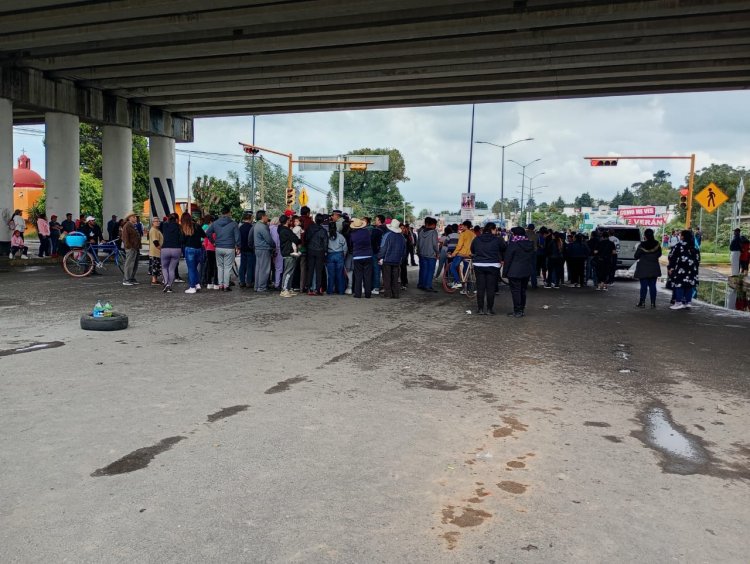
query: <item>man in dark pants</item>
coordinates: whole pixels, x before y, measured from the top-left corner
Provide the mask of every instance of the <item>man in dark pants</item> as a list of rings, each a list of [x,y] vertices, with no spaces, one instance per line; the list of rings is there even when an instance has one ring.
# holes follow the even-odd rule
[[[370,233],[367,228],[367,222],[362,219],[356,218],[351,221],[350,227],[351,231],[350,235],[353,269],[353,279],[352,290],[355,298],[361,298],[363,287],[365,298],[371,298],[373,277],[372,274],[372,245]]]
[[[240,236],[240,265],[238,270],[239,288],[254,287],[255,256],[254,251],[254,243],[252,230],[253,228],[253,216],[251,212],[245,212],[243,216],[241,225],[239,226]]]
[[[477,302],[477,315],[495,315],[494,307],[495,293],[498,281],[502,259],[506,246],[502,238],[497,236],[496,223],[490,222],[484,226],[482,234],[474,239],[471,243],[471,251],[473,258],[476,278]]]
[[[315,221],[305,232],[305,245],[307,253],[307,262],[306,285],[309,296],[323,295],[321,291],[323,280],[323,270],[328,242],[328,238],[327,231],[322,227],[325,217],[321,214],[316,214]],[[315,288],[313,284],[313,277],[315,280]]]
[[[407,253],[406,246],[406,241],[401,232],[401,223],[397,220],[393,219],[387,227],[389,232],[383,237],[378,255],[378,263],[382,265],[383,279],[383,297],[398,299],[400,287],[399,281],[400,269],[401,264]]]
[[[519,318],[525,316],[526,294],[527,284],[535,266],[533,245],[528,239],[522,227],[514,227],[511,231],[511,239],[508,244],[504,259],[504,274],[508,279],[513,302],[513,310],[508,316]]]

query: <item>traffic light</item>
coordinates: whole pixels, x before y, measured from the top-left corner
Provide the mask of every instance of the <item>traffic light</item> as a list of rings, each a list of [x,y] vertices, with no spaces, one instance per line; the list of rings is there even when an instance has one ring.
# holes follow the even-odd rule
[[[687,195],[681,195],[680,198],[680,204],[679,204],[681,209],[687,209],[687,202],[688,198]]]
[[[259,153],[259,149],[254,147],[249,146],[245,146],[243,149],[245,153],[253,155],[257,155]]]
[[[591,159],[590,164],[592,167],[605,166],[617,166],[619,160],[615,159],[605,159],[607,160],[599,159]]]
[[[295,189],[292,187],[287,187],[286,194],[286,207],[287,209],[291,209],[295,202]]]

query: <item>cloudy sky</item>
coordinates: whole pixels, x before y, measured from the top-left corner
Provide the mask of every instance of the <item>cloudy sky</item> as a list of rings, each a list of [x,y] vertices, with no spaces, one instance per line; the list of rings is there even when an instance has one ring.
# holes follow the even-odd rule
[[[476,105],[475,139],[502,145],[531,136],[535,139],[506,148],[505,195],[509,198],[520,196],[521,169],[507,158],[523,164],[541,158],[525,170],[528,177],[543,173],[532,182],[539,190],[537,201],[552,201],[561,195],[567,202],[586,190],[595,198],[610,199],[619,191],[635,182],[647,180],[659,169],[667,170],[678,185],[689,171],[689,161],[622,160],[616,168],[591,168],[583,155],[688,155],[696,152],[698,169],[717,162],[750,168],[750,92],[724,92],[599,98]],[[296,155],[334,155],[365,147],[399,149],[405,158],[408,181],[400,188],[415,209],[458,210],[461,193],[466,191],[469,177],[471,106],[433,107],[266,116],[256,117],[256,144]],[[224,178],[228,169],[242,171],[240,141],[252,141],[252,117],[195,120],[195,143],[178,144],[178,148],[237,155],[237,159],[218,160],[192,157],[192,175],[206,174]],[[475,143],[471,187],[477,198],[490,204],[500,197],[501,149]],[[41,137],[15,132],[14,154],[25,148],[34,169],[44,176],[44,154]],[[176,177],[179,195],[185,195],[187,179],[187,155],[177,154]],[[305,173],[307,181],[326,189],[330,172]],[[311,191],[312,204],[324,203],[324,198]],[[286,166],[284,160],[269,155],[273,161]]]

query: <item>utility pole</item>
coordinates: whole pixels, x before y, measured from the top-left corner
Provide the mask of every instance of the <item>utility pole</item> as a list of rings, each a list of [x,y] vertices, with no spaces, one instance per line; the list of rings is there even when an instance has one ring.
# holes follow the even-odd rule
[[[473,155],[474,133],[475,111],[475,104],[472,104],[472,113],[471,128],[470,143],[469,166],[469,171],[468,180],[467,193],[471,193],[471,187],[472,167]]]
[[[541,160],[541,158],[538,158],[523,165],[514,160],[509,159],[509,161],[521,167],[522,171],[521,201],[519,207],[519,216],[518,214],[519,221],[522,220],[523,215],[524,203],[524,181],[526,177],[525,173],[525,169],[529,166]]]
[[[189,155],[187,170],[187,211],[192,217],[191,194],[191,160]]]

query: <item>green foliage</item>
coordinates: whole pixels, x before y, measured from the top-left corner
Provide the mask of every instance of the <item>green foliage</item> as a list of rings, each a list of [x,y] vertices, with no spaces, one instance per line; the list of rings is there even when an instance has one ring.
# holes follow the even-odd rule
[[[150,190],[149,163],[149,155],[147,138],[142,136],[134,135],[133,138],[132,159],[133,175],[132,179],[133,185],[133,210],[137,213],[142,213],[143,207],[143,202],[149,198]]]
[[[549,208],[551,213],[560,213],[566,205],[565,201],[563,200],[561,196],[559,196],[557,200],[550,204]]]
[[[679,200],[679,193],[678,189],[674,188],[669,178],[670,174],[660,170],[655,173],[652,179],[647,181],[634,183],[631,187],[634,193],[635,199],[638,205],[643,205],[666,206],[676,204]]]
[[[246,208],[258,209],[265,204],[269,217],[278,216],[286,210],[286,191],[288,184],[288,170],[281,166],[271,162],[260,156],[254,158],[246,154],[245,159],[245,181],[241,183],[236,173],[228,172],[229,180],[235,182]],[[303,176],[293,175],[293,186],[300,186],[303,182]],[[255,195],[251,194],[253,183],[255,187]]]
[[[594,200],[587,191],[579,196],[574,200],[574,205],[576,208],[587,207],[594,207]]]
[[[363,148],[347,153],[351,155],[359,155],[370,154],[383,155],[388,154],[390,158],[389,170],[381,172],[370,171],[344,172],[344,201],[343,205],[352,207],[355,216],[381,214],[392,217],[404,218],[404,200],[397,183],[409,181],[405,173],[405,162],[400,152],[396,149],[377,149]],[[337,192],[339,183],[339,172],[333,172],[329,180],[330,188]],[[406,208],[406,218],[413,218],[413,207],[407,203]]]
[[[238,185],[229,181],[205,175],[196,179],[192,184],[191,189],[196,203],[201,210],[203,215],[210,214],[216,216],[221,215],[221,209],[226,205],[231,208],[232,216],[235,220],[240,220],[243,212],[243,207],[241,201],[241,193]]]
[[[701,225],[704,235],[704,239],[714,240],[717,222],[719,222],[719,240],[726,243],[729,230],[732,206],[735,201],[736,191],[741,177],[745,177],[746,192],[743,201],[743,213],[748,214],[750,210],[750,198],[746,195],[750,187],[750,177],[746,177],[747,173],[744,167],[733,167],[727,164],[714,164],[698,171],[695,176],[694,187],[694,194],[699,194],[711,181],[729,196],[729,200],[711,214],[704,211],[701,218],[701,207],[697,202],[693,201],[692,223],[693,227]],[[680,217],[684,226],[684,211]]]
[[[476,201],[475,204],[475,209],[489,209],[489,207],[487,203],[483,201]]]
[[[92,174],[82,171],[80,174],[80,212],[81,214],[94,216],[99,224],[102,225],[102,181]],[[46,189],[35,205],[31,207],[27,210],[31,219],[35,224],[39,215],[46,212]]]
[[[424,218],[432,215],[432,211],[430,209],[424,208],[419,212],[419,213],[417,217],[420,218]]]
[[[629,188],[625,188],[622,194],[618,191],[613,199],[610,203],[611,207],[615,208],[621,205],[636,205],[636,199],[634,194]]]

